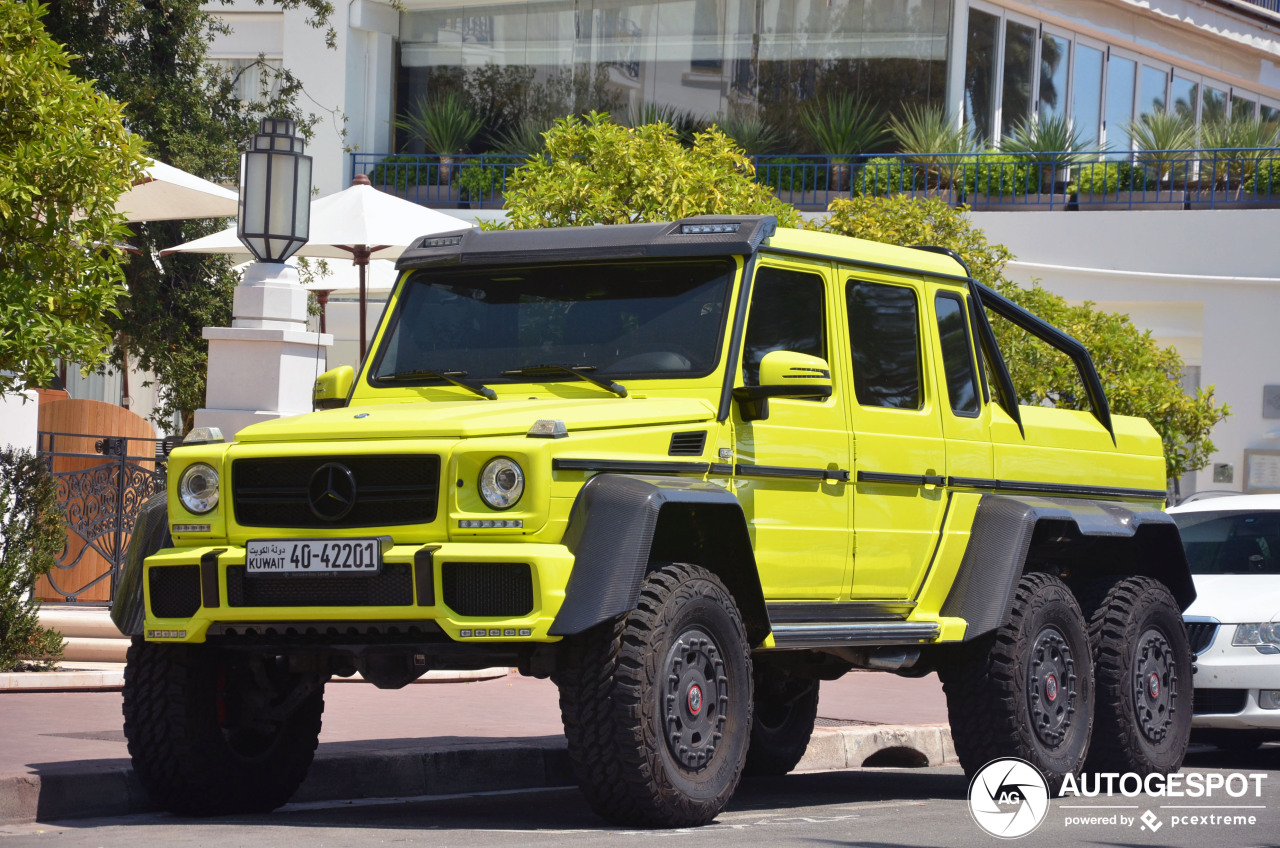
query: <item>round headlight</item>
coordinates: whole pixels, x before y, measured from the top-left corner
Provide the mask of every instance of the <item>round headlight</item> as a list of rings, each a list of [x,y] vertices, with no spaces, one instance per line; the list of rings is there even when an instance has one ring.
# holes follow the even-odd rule
[[[217,506],[219,498],[219,475],[216,469],[206,463],[195,463],[185,469],[180,478],[178,486],[179,496],[185,508],[196,515],[210,512]]]
[[[519,501],[524,489],[524,476],[521,467],[514,461],[504,456],[492,460],[483,467],[479,479],[479,491],[484,502],[493,509],[500,510],[509,508]]]

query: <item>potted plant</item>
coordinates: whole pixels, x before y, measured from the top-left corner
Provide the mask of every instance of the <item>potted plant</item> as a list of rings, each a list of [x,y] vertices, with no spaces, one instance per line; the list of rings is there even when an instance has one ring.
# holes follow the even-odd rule
[[[742,117],[727,117],[719,120],[715,123],[723,133],[730,138],[749,156],[759,156],[775,152],[782,144],[782,133],[758,115],[753,114]]]
[[[820,152],[830,157],[829,189],[846,192],[850,188],[851,158],[866,152],[885,136],[883,121],[876,116],[874,108],[864,100],[847,93],[828,95],[809,103],[801,111],[799,117],[806,131]]]
[[[1100,149],[1084,140],[1067,115],[1058,114],[1042,117],[1033,116],[1017,124],[1009,137],[1002,140],[1000,147],[1002,152],[1012,154],[1041,169],[1041,184],[1064,184],[1070,181],[1071,167],[1095,159]]]
[[[889,128],[901,151],[910,161],[919,164],[925,191],[951,191],[958,173],[963,173],[963,162],[977,151],[977,146],[968,128],[949,119],[941,107],[907,106],[901,116],[890,119]]]
[[[412,140],[420,141],[427,152],[438,155],[440,164],[440,184],[449,185],[456,153],[462,153],[481,130],[483,121],[460,96],[453,92],[434,98],[421,97],[410,111],[397,117],[394,126],[406,132]]]
[[[1239,201],[1246,184],[1251,182],[1263,162],[1273,158],[1278,141],[1277,124],[1256,118],[1209,122],[1201,127],[1200,187],[1195,199],[1201,202]]]
[[[1126,128],[1138,149],[1135,158],[1145,180],[1154,182],[1156,193],[1165,192],[1175,207],[1185,201],[1185,186],[1191,170],[1192,149],[1195,144],[1195,128],[1187,118],[1172,112],[1157,112],[1144,115],[1137,121],[1131,121]]]

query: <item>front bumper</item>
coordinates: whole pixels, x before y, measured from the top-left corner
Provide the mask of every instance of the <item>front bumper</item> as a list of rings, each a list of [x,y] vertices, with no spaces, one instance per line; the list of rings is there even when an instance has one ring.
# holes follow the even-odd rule
[[[252,576],[245,574],[245,548],[231,545],[161,550],[146,560],[143,581],[146,614],[143,633],[148,640],[172,643],[200,643],[231,630],[272,628],[277,631],[366,623],[416,625],[443,632],[449,639],[466,644],[545,642],[558,640],[547,634],[561,606],[574,558],[563,545],[545,544],[444,543],[429,545],[396,545],[383,554],[383,572],[378,578],[329,575],[290,575]],[[486,592],[497,597],[492,607],[485,606]],[[503,614],[484,614],[485,610],[505,607]],[[518,575],[517,586],[503,575]]]
[[[1263,654],[1253,647],[1232,645],[1231,641],[1236,629],[1236,624],[1223,624],[1218,627],[1212,642],[1194,659],[1195,673],[1193,677],[1196,703],[1191,726],[1198,728],[1240,729],[1280,729],[1280,709],[1264,709],[1259,704],[1259,690],[1280,690],[1280,654]]]

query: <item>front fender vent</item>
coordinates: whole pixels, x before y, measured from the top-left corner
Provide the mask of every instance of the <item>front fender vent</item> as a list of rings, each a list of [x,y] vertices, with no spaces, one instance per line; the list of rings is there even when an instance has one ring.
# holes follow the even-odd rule
[[[707,435],[707,431],[673,432],[670,443],[669,456],[702,456],[704,449]]]

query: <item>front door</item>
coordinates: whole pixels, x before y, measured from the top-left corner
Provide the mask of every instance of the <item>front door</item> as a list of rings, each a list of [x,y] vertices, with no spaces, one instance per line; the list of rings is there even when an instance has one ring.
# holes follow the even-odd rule
[[[735,487],[748,521],[765,599],[838,599],[846,584],[850,553],[849,439],[846,418],[846,382],[841,372],[832,373],[833,393],[829,398],[770,398],[767,418],[744,422],[735,405]],[[789,350],[830,360],[833,348],[831,328],[837,326],[837,301],[829,263],[782,260],[771,258],[758,264],[751,291],[739,385],[757,385],[761,358],[773,350]]]

